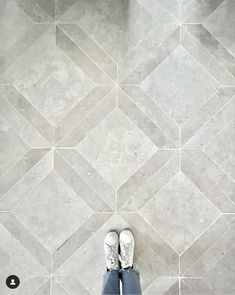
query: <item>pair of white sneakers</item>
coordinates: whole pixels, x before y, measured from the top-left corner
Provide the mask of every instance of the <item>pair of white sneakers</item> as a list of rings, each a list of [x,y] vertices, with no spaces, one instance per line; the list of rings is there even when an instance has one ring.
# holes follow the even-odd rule
[[[135,244],[133,234],[128,230],[123,230],[118,237],[118,235],[115,231],[111,231],[107,233],[104,241],[104,248],[107,266],[108,269],[111,270],[120,269],[120,265],[121,263],[121,268],[128,268],[133,267],[134,247]]]

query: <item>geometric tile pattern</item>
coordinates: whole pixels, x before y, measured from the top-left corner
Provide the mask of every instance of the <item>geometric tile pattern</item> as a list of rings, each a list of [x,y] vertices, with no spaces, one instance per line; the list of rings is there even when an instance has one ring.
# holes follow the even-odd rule
[[[105,269],[103,250],[103,237],[109,229],[132,228],[136,241],[135,266],[140,270],[143,295],[203,295],[235,295],[235,169],[235,43],[234,0],[185,1],[181,0],[88,0],[51,0],[45,1],[1,0],[0,5],[1,41],[0,46],[0,262],[2,267],[0,278],[0,294],[11,294],[5,283],[5,278],[13,273],[20,277],[21,283],[15,294],[38,295],[99,295],[102,284],[102,274]]]

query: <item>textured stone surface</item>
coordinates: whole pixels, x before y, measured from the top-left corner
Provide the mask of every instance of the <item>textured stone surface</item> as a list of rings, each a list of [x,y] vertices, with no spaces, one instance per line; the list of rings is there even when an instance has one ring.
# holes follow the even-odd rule
[[[235,250],[235,120],[235,6],[233,0],[131,0],[127,1],[117,0],[0,0],[0,245],[0,259],[1,269],[0,294],[12,294],[5,284],[5,277],[12,273],[20,276],[21,284],[14,294],[35,295],[97,295],[101,294],[102,278],[105,267],[103,240],[107,230],[131,228],[136,239],[135,264],[140,271],[143,295],[235,295]]]

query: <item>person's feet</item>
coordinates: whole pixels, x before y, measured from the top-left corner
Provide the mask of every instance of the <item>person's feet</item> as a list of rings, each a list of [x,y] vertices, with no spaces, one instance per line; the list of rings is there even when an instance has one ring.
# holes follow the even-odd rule
[[[120,253],[119,258],[121,262],[121,267],[124,268],[128,268],[133,267],[134,248],[135,243],[133,235],[129,230],[123,230],[120,234],[119,238],[120,248]]]
[[[107,266],[107,267],[109,270],[114,269],[119,269],[119,261],[118,256],[119,244],[119,240],[118,235],[115,231],[111,231],[107,233],[104,242],[104,248]]]

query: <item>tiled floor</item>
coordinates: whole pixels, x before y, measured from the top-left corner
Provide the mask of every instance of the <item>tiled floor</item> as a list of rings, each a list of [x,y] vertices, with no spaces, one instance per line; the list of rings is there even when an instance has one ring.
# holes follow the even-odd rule
[[[0,0],[0,204],[0,294],[41,295],[100,295],[102,276],[105,266],[103,254],[103,238],[108,229],[132,227],[136,240],[136,266],[140,271],[144,295],[235,295],[235,16],[235,0],[139,0]],[[10,274],[17,274],[21,280],[21,286],[12,292],[5,286],[5,278]]]

